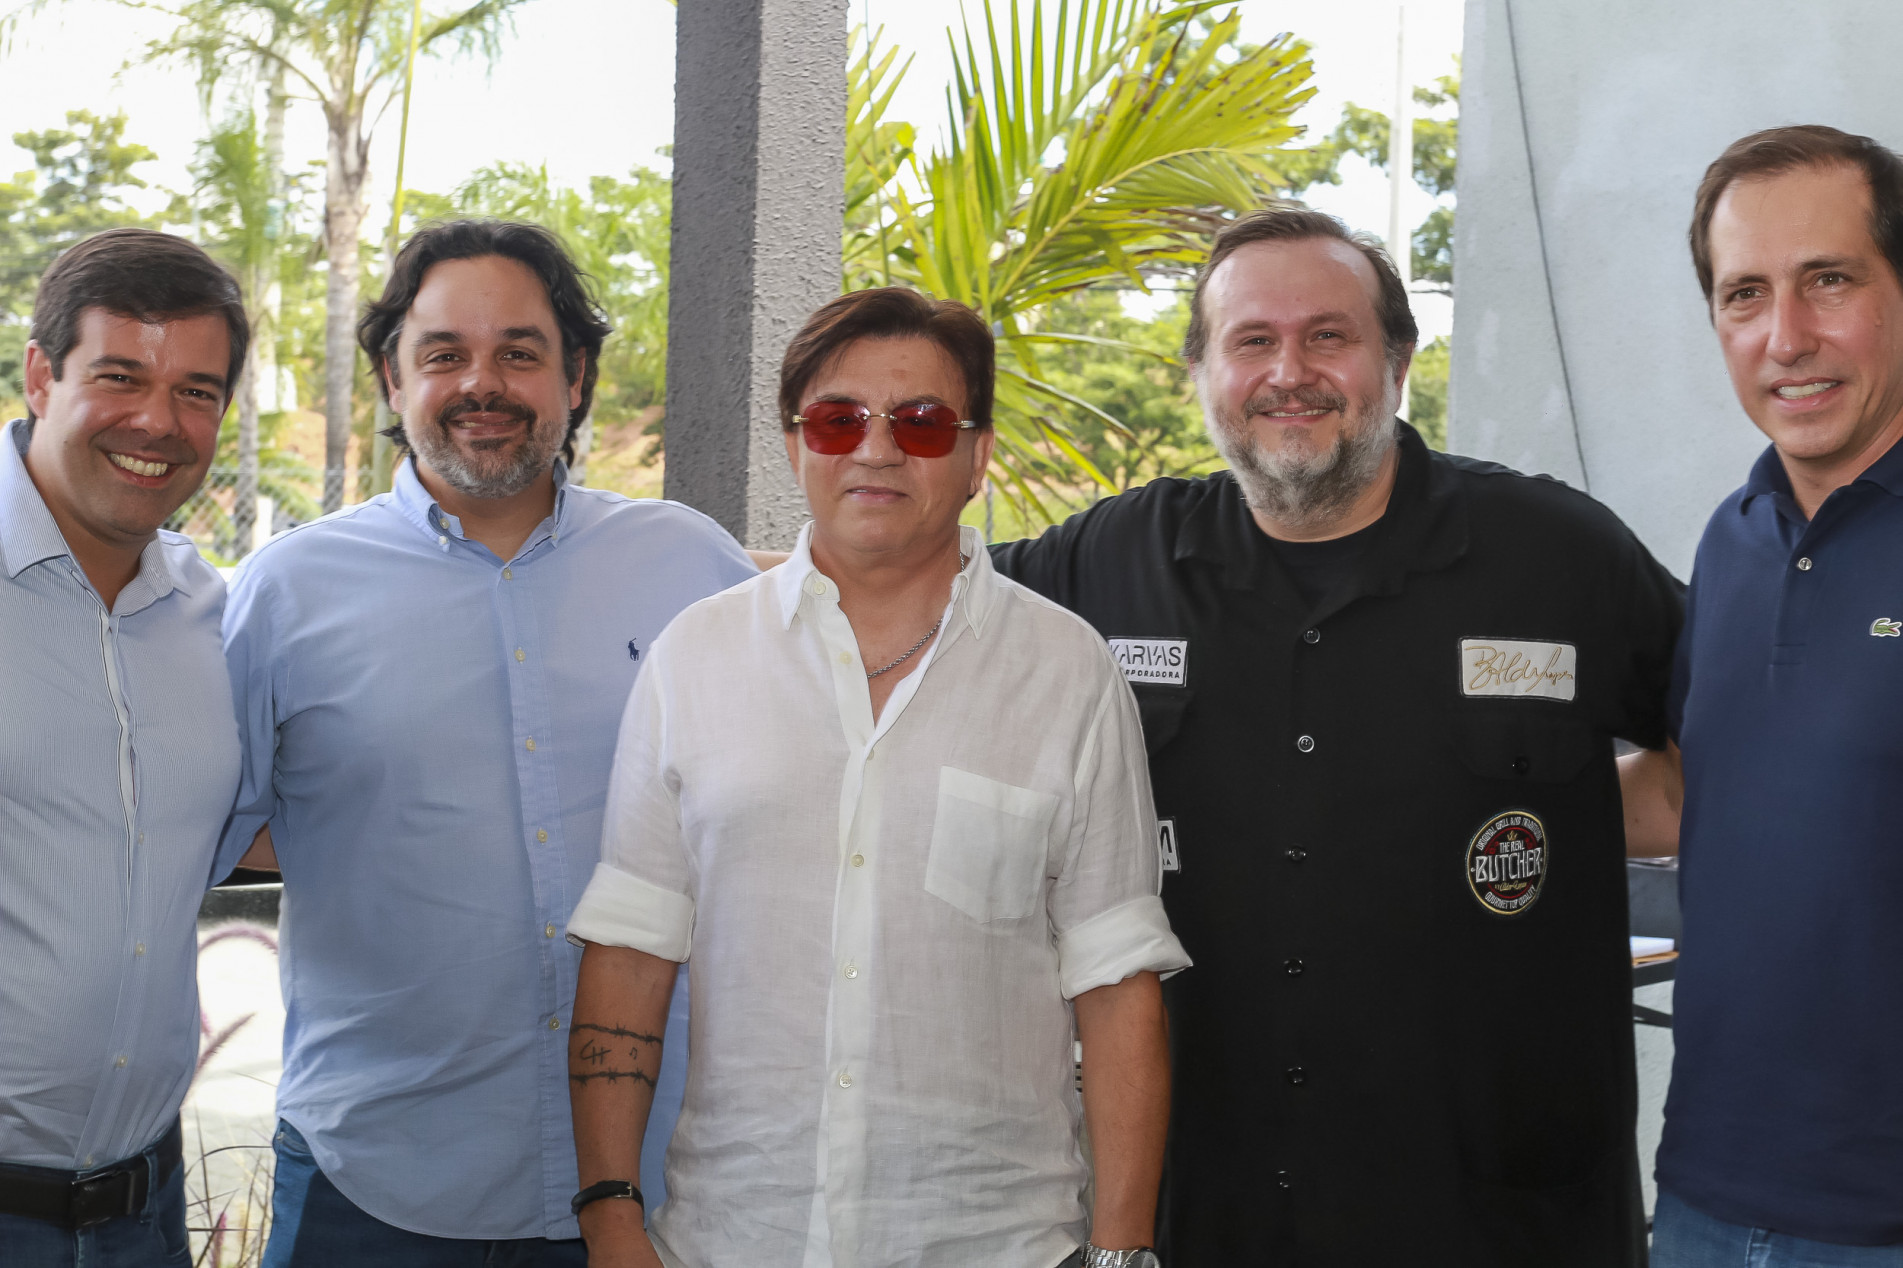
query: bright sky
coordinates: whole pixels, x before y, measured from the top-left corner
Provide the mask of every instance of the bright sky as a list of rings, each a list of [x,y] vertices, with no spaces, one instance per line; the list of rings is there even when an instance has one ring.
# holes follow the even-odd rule
[[[547,164],[553,177],[566,184],[660,162],[653,153],[672,136],[674,9],[664,0],[534,0],[520,11],[515,32],[496,67],[433,59],[420,63],[411,118],[407,186],[448,192],[477,167],[500,160]],[[0,57],[0,81],[7,85],[4,134],[62,126],[66,110],[128,111],[128,138],[159,153],[141,172],[153,184],[184,190],[194,144],[207,130],[190,70],[140,63],[143,43],[164,28],[151,14],[131,13],[107,0],[53,0]],[[1259,40],[1289,29],[1314,45],[1316,97],[1297,118],[1318,135],[1332,128],[1344,100],[1390,111],[1395,91],[1395,0],[1241,0],[1245,38]],[[851,0],[853,21],[884,25],[886,42],[918,54],[892,112],[937,135],[950,63],[944,31],[961,20],[958,0]],[[1408,0],[1407,56],[1409,80],[1424,84],[1450,70],[1461,43],[1461,0]],[[1360,227],[1385,235],[1388,218],[1387,177],[1352,158],[1343,165],[1344,185],[1311,191],[1310,201]],[[391,109],[372,149],[373,232],[385,223],[396,155],[397,111]],[[292,110],[286,151],[291,165],[323,160],[323,125],[314,107],[299,104]],[[1451,304],[1423,295],[1416,304],[1425,337],[1451,330]],[[27,168],[31,159],[11,144],[0,144],[0,171]],[[1433,202],[1412,189],[1410,224],[1425,217]]]

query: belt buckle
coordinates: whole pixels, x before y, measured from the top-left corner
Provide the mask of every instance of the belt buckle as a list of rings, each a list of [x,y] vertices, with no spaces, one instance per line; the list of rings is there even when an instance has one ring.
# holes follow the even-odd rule
[[[79,1229],[101,1224],[113,1219],[137,1214],[139,1203],[137,1176],[134,1170],[127,1168],[80,1178],[72,1182],[70,1209],[73,1227]]]

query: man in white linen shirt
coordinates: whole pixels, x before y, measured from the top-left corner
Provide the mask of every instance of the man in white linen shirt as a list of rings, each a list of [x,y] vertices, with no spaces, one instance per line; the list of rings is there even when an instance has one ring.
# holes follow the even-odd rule
[[[1131,694],[1102,640],[1082,620],[994,573],[977,535],[957,523],[992,454],[993,337],[970,308],[890,287],[842,296],[817,312],[787,349],[779,395],[788,453],[814,516],[787,564],[684,611],[657,642],[625,715],[606,812],[603,858],[568,927],[585,946],[569,1053],[581,1190],[576,1198],[593,1265],[767,1268],[1148,1263],[1168,1106],[1168,1056],[1158,977],[1188,965],[1158,900],[1160,869],[1140,727]],[[672,980],[692,954],[688,1087],[649,1244],[640,1224],[638,1158]],[[1083,1043],[1083,1103],[1095,1157],[1095,1221],[1086,1213],[1072,1040]]]

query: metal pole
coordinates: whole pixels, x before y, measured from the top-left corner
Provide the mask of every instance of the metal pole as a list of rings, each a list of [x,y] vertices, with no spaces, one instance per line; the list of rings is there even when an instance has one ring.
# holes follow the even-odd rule
[[[392,213],[385,240],[386,277],[396,258],[403,203],[408,127],[422,12],[422,0],[415,0],[408,47]],[[377,395],[372,442],[372,493],[383,492],[391,488],[394,463],[394,445],[382,432],[391,425],[392,413],[380,390]]]
[[[1396,6],[1396,66],[1394,107],[1390,117],[1389,173],[1390,177],[1390,218],[1387,238],[1389,250],[1404,287],[1411,283],[1411,233],[1407,222],[1406,193],[1413,185],[1412,88],[1407,73],[1405,39],[1406,4]],[[1408,392],[1404,383],[1397,413],[1403,418],[1408,417]]]

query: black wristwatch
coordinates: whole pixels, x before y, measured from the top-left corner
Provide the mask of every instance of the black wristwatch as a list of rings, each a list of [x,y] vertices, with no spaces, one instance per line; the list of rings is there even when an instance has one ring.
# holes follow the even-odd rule
[[[583,1188],[571,1198],[571,1212],[578,1216],[582,1209],[593,1202],[604,1199],[630,1199],[645,1209],[643,1194],[630,1182],[625,1180],[603,1180]]]

